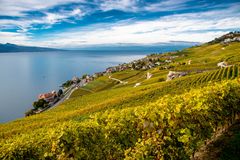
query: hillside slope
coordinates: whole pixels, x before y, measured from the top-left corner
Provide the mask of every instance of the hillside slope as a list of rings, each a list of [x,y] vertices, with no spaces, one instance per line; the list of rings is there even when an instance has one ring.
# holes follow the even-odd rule
[[[169,56],[176,57],[172,62],[153,68],[146,70],[127,70],[111,74],[112,77],[128,83],[123,84],[113,80],[107,75],[98,78],[84,87],[77,90],[72,94],[71,98],[52,110],[36,115],[16,120],[15,121],[0,125],[0,159],[31,159],[124,159],[189,159],[203,143],[213,135],[215,131],[229,123],[233,123],[239,112],[240,92],[240,83],[235,79],[239,77],[240,69],[239,65],[240,61],[240,42],[234,42],[227,45],[218,43],[214,44],[206,44],[199,46],[189,48],[178,52],[168,53],[161,55],[162,60]],[[167,75],[169,71],[187,72],[187,75],[170,81],[165,81]],[[220,69],[216,64],[223,61],[227,62],[230,67]],[[149,79],[145,79],[148,72],[154,75]],[[153,58],[160,55],[152,55],[147,58]],[[141,84],[137,87],[134,87],[137,83]]]

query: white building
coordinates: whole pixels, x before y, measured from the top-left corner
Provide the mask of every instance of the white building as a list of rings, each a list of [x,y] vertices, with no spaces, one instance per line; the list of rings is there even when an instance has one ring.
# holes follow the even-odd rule
[[[147,73],[147,77],[145,78],[150,79],[152,76],[152,74],[148,72]]]
[[[134,87],[140,86],[142,84],[140,83],[136,83]]]
[[[227,63],[225,62],[221,62],[217,64],[217,66],[223,68],[228,67]]]
[[[167,80],[165,81],[169,81],[174,79],[177,78],[187,75],[187,73],[185,72],[181,72],[169,71],[169,74],[167,76]]]

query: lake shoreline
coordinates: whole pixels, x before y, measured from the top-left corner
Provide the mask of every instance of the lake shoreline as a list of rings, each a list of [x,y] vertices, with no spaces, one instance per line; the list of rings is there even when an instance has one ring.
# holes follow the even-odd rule
[[[64,52],[41,52],[33,53],[35,52],[19,53],[0,53],[0,72],[2,76],[0,87],[0,100],[3,104],[0,107],[2,111],[0,114],[0,123],[5,123],[20,118],[24,117],[24,112],[32,108],[31,103],[36,100],[39,93],[44,93],[48,92],[50,88],[53,90],[59,89],[59,85],[71,77],[75,76],[84,75],[85,73],[92,74],[102,71],[111,66],[115,66],[122,63],[131,61],[142,58],[148,54],[154,53],[150,51],[112,51],[104,52],[100,51],[76,52]],[[187,47],[179,46],[181,47],[169,47],[162,50],[166,51],[173,51]],[[3,85],[9,83],[12,85]]]

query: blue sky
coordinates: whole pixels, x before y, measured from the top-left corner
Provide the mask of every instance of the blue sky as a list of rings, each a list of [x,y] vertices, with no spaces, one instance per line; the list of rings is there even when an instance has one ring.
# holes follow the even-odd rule
[[[160,43],[168,43],[174,41],[201,42],[206,42],[230,31],[240,30],[240,0],[0,0],[0,43],[14,43],[24,45],[29,45],[53,47],[64,48],[80,48],[88,46],[97,46],[126,44],[129,45],[146,45]]]

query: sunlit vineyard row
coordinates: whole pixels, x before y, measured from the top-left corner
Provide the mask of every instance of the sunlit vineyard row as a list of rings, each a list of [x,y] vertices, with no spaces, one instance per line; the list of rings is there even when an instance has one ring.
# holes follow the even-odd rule
[[[196,75],[191,82],[187,82],[187,83],[193,85],[191,86],[196,86],[210,81],[214,81],[229,80],[234,79],[238,77],[239,77],[239,72],[240,68],[239,65],[235,65],[231,66],[224,68],[212,71],[208,71],[204,73]]]
[[[238,113],[239,93],[239,85],[236,79],[239,75],[239,57],[240,47],[239,43],[234,43],[222,49],[222,45],[218,44],[193,47],[176,53],[179,57],[173,60],[172,67],[174,68],[166,69],[162,66],[145,70],[129,70],[113,73],[112,77],[129,83],[123,84],[110,79],[108,75],[103,76],[96,79],[85,86],[73,92],[70,98],[57,107],[37,115],[19,119],[5,124],[0,124],[0,159],[125,159],[189,159],[194,153],[215,131],[231,121],[233,122],[235,117]],[[165,81],[169,71],[188,72],[186,76],[174,79],[170,81]],[[226,61],[230,67],[220,69],[217,64],[222,61]],[[153,75],[150,79],[146,78],[147,71]],[[189,60],[193,61],[190,65],[186,64]],[[133,87],[137,83],[141,84],[137,87]],[[222,83],[219,81],[228,81]]]
[[[47,125],[47,124],[51,124],[53,127],[65,121],[73,119],[79,121],[89,118],[89,115],[95,112],[102,111],[113,108],[117,108],[120,109],[128,107],[136,107],[134,106],[147,103],[167,94],[171,94],[171,95],[183,93],[193,87],[198,87],[206,85],[209,81],[200,81],[200,79],[206,79],[206,76],[215,74],[217,71],[217,75],[221,74],[221,78],[223,71],[227,69],[220,69],[216,71],[211,71],[188,76],[179,78],[169,82],[154,83],[134,88],[130,86],[112,89],[94,93],[81,89],[74,93],[71,98],[62,105],[51,111],[38,115],[26,118],[20,121],[16,121],[8,125],[4,125],[0,126],[1,131],[0,133],[0,137],[2,140],[10,138],[20,133],[27,133],[33,129],[38,129]],[[112,84],[107,81],[106,80],[106,85]],[[97,80],[94,84],[95,85],[99,83]],[[100,87],[103,83],[102,81]]]
[[[200,145],[206,140],[210,138],[216,130],[230,123],[232,123],[240,112],[240,86],[239,81],[235,80],[226,82],[210,84],[202,89],[196,89],[184,94],[175,96],[165,96],[152,103],[124,109],[120,110],[114,109],[103,112],[97,113],[81,123],[74,121],[68,121],[53,128],[45,127],[39,130],[26,134],[22,134],[0,144],[0,159],[84,159],[150,159],[154,158],[161,159],[190,159]]]

